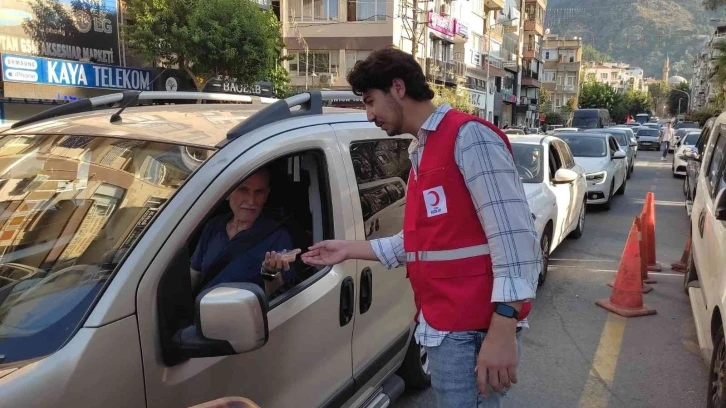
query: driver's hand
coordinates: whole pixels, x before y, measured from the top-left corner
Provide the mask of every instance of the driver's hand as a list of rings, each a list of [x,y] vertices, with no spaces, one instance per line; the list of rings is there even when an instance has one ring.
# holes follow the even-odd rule
[[[289,256],[273,251],[271,252],[266,252],[264,261],[261,267],[265,270],[273,273],[290,270],[290,265]]]

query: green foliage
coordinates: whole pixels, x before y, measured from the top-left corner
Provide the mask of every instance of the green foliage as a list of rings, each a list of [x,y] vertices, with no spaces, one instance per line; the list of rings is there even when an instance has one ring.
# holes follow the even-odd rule
[[[607,109],[612,113],[614,107],[620,100],[618,95],[614,88],[609,84],[590,81],[583,85],[580,95],[580,108],[587,109],[594,108],[603,109]]]
[[[466,113],[476,114],[477,109],[470,104],[470,96],[468,91],[464,88],[456,88],[441,86],[443,85],[429,84],[436,94],[433,100],[434,104],[439,105],[445,103],[450,104],[453,108]]]
[[[684,94],[683,92],[690,94],[691,93],[690,86],[686,83],[682,83],[671,89],[668,94],[667,105],[668,113],[673,116],[678,115],[679,100],[681,100],[680,105],[680,113],[684,114],[687,112],[689,104],[689,97]],[[680,92],[677,90],[684,91]]]
[[[577,102],[575,98],[574,97],[567,99],[565,106],[564,105],[563,110],[565,113],[569,113],[573,111],[577,108],[576,103]]]
[[[260,80],[266,80],[275,75],[281,54],[280,39],[280,24],[271,11],[261,11],[253,1],[245,0],[127,0],[127,17],[131,23],[124,28],[124,36],[130,46],[154,62],[159,59],[166,67],[178,64],[192,77],[199,90],[207,79],[219,75],[230,77],[241,83],[250,83]]]
[[[596,49],[593,45],[589,44],[584,44],[582,50],[582,61],[603,62],[614,62],[613,58],[609,55],[601,52]]]
[[[551,92],[544,88],[541,87],[538,102],[538,112],[542,113],[551,111],[551,103],[549,99],[551,95]]]
[[[632,89],[625,93],[623,100],[627,114],[632,116],[649,111],[652,105],[652,100],[648,93],[635,90]]]
[[[693,121],[698,122],[701,127],[703,127],[706,121],[712,117],[717,116],[722,113],[722,109],[719,109],[715,107],[708,107],[703,109],[694,111],[689,115],[685,116],[687,121]]]
[[[566,116],[556,112],[548,112],[547,114],[546,112],[545,124],[548,125],[565,125],[567,118]]]

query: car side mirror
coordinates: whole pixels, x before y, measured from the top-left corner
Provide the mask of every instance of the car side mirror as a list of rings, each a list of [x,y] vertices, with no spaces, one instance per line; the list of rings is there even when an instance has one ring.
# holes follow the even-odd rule
[[[715,212],[714,214],[716,219],[720,221],[726,221],[726,188],[723,188],[718,194],[715,201]]]
[[[611,154],[612,159],[616,160],[617,159],[624,159],[627,157],[625,153],[621,150],[619,150]]]
[[[679,159],[684,160],[693,160],[696,158],[697,154],[696,152],[690,149],[686,149],[683,153],[679,155]]]
[[[566,184],[574,182],[578,178],[578,174],[574,171],[569,169],[559,169],[555,174],[553,181],[552,180],[553,184]]]
[[[250,283],[224,283],[204,290],[197,296],[195,304],[195,324],[179,330],[174,337],[174,343],[186,357],[193,358],[224,356],[244,353],[258,349],[265,345],[269,337],[267,314],[269,307],[265,292],[258,285]]]

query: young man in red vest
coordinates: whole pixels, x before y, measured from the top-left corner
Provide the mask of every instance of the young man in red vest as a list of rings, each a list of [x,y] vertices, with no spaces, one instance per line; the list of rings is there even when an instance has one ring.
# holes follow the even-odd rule
[[[319,266],[336,264],[349,259],[378,260],[389,268],[406,265],[417,308],[416,341],[426,347],[430,363],[432,383],[439,407],[500,407],[503,393],[516,382],[520,343],[518,334],[531,307],[529,300],[534,298],[541,266],[541,251],[524,190],[513,160],[508,138],[490,122],[453,110],[447,103],[437,107],[432,103],[433,95],[420,66],[410,54],[390,47],[375,51],[353,68],[347,78],[354,92],[362,96],[369,120],[392,136],[408,134],[417,136],[409,149],[412,168],[408,182],[403,231],[396,236],[370,241],[326,241],[316,244],[302,257],[305,262]]]

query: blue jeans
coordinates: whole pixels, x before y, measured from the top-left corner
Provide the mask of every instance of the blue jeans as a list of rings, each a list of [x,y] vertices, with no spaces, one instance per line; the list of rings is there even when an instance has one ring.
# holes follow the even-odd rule
[[[663,141],[662,143],[661,141],[662,157],[664,158],[668,157],[667,156],[670,144],[671,143],[667,141]]]
[[[489,408],[502,407],[503,394],[497,393],[490,388],[490,393],[487,398],[478,393],[477,376],[474,370],[476,366],[477,357],[485,335],[484,333],[473,331],[467,332],[452,332],[446,335],[440,346],[432,347],[427,347],[427,351],[431,370],[432,386],[435,392],[437,408]],[[517,333],[518,354],[521,358],[521,333]]]

